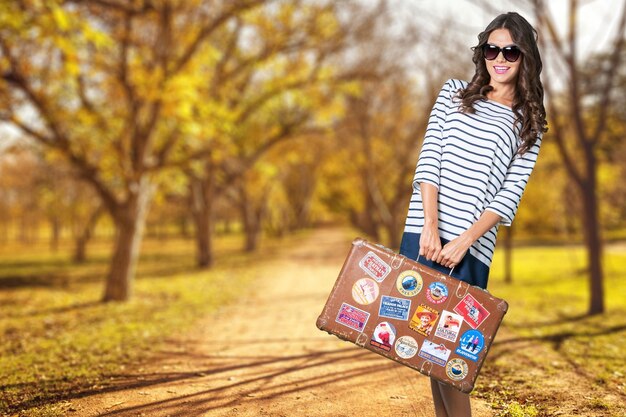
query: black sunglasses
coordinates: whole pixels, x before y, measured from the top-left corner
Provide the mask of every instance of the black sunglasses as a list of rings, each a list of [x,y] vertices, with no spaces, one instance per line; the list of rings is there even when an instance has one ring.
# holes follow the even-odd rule
[[[489,44],[484,44],[482,48],[483,54],[485,59],[490,60],[495,60],[501,51],[506,61],[510,62],[514,62],[518,60],[521,55],[522,51],[518,47],[514,45],[508,46],[501,48],[495,45]]]

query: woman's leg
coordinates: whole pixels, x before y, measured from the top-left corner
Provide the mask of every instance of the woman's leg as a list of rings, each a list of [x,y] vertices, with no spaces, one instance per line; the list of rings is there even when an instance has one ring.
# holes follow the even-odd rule
[[[448,385],[441,383],[439,383],[431,379],[432,382],[437,384],[439,387],[440,394],[444,404],[447,415],[452,417],[471,417],[470,399],[469,394],[466,394]],[[434,392],[434,385],[433,390]]]
[[[452,416],[447,413],[445,406],[439,386],[440,385],[436,380],[431,378],[431,387],[436,416],[437,417],[448,417]]]

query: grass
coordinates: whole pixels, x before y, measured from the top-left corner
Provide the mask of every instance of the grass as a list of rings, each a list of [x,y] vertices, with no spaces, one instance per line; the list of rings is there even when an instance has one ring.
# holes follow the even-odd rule
[[[193,242],[188,240],[149,240],[144,242],[132,300],[126,303],[100,303],[110,247],[107,242],[100,242],[90,247],[90,261],[78,266],[70,262],[70,247],[64,247],[57,253],[50,253],[46,245],[4,247],[0,248],[0,357],[1,382],[0,415],[39,416],[66,415],[68,405],[58,400],[102,389],[115,382],[116,375],[123,375],[126,368],[139,364],[159,348],[159,344],[174,333],[189,331],[195,321],[236,297],[255,276],[248,265],[260,263],[271,254],[280,242],[271,240],[256,254],[245,254],[240,250],[241,238],[236,236],[218,238],[217,265],[208,271],[195,269]]]
[[[626,415],[626,304],[626,247],[622,243],[607,246],[604,259],[605,276],[606,314],[592,316],[586,315],[589,299],[583,247],[571,246],[521,247],[515,249],[513,261],[514,271],[513,284],[505,284],[499,271],[503,268],[502,252],[497,252],[493,265],[489,288],[492,293],[507,300],[510,306],[499,335],[479,379],[478,395],[490,401],[500,416],[550,416],[555,415],[616,416]]]
[[[212,270],[204,271],[195,269],[193,241],[148,239],[144,242],[133,298],[129,303],[100,303],[110,246],[107,242],[93,242],[87,264],[76,266],[69,261],[72,248],[62,246],[58,253],[50,253],[46,244],[23,246],[0,246],[0,370],[1,374],[0,414],[26,416],[62,416],[71,411],[71,403],[62,400],[114,386],[127,370],[148,360],[164,340],[175,333],[189,331],[197,320],[236,297],[255,277],[250,265],[269,260],[280,246],[291,245],[298,235],[279,241],[266,240],[259,254],[245,254],[240,250],[241,236],[223,236],[216,241],[218,263]],[[626,245],[614,244],[607,247],[604,258],[606,299],[606,314],[590,317],[585,315],[588,302],[588,287],[584,269],[584,250],[577,246],[525,246],[514,249],[514,283],[505,285],[502,276],[503,262],[501,250],[496,253],[489,285],[490,292],[509,301],[510,308],[472,395],[489,401],[498,417],[527,417],[564,416],[610,417],[626,415]]]

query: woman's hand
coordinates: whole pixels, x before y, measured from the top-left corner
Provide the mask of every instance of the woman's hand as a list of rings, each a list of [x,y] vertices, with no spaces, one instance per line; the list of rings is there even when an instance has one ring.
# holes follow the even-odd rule
[[[423,182],[420,185],[422,197],[424,216],[424,225],[421,233],[419,245],[420,247],[419,255],[424,257],[428,260],[434,261],[438,257],[442,247],[439,236],[438,223],[438,188],[431,184]]]
[[[459,264],[471,246],[481,236],[501,221],[503,219],[497,214],[490,211],[484,211],[476,222],[467,230],[459,236],[446,244],[439,253],[436,262],[450,268],[454,267]]]
[[[448,268],[452,268],[459,264],[474,241],[466,232],[458,237],[447,243],[439,253],[439,254],[435,261],[440,264]]]
[[[438,226],[435,224],[425,224],[423,228],[421,233],[419,245],[420,249],[419,251],[419,255],[424,257],[429,260],[434,261],[439,257],[442,247],[439,235]]]

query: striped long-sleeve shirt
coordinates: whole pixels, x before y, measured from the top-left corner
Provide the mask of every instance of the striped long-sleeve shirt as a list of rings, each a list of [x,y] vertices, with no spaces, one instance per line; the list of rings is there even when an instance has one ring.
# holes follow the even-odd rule
[[[404,232],[421,233],[424,222],[424,215],[419,185],[423,182],[431,184],[438,188],[439,233],[443,239],[452,240],[468,229],[486,210],[494,212],[502,218],[501,222],[478,239],[469,250],[470,254],[489,268],[494,253],[497,231],[500,224],[510,225],[515,215],[523,192],[536,161],[541,143],[541,135],[532,148],[522,155],[517,155],[519,140],[519,126],[514,127],[515,116],[511,108],[491,100],[479,100],[474,103],[475,113],[462,113],[458,108],[460,101],[456,94],[459,89],[468,86],[466,81],[450,79],[443,86],[430,115],[413,182],[413,191]]]

